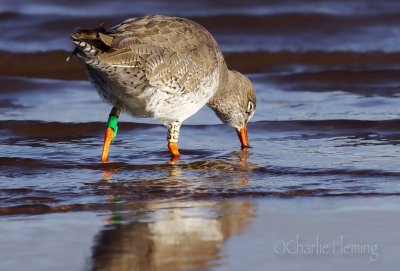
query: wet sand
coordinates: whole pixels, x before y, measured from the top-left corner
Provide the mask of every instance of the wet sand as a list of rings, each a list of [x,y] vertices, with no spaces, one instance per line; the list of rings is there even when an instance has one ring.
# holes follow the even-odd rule
[[[399,22],[400,2],[387,0],[377,3],[373,0],[297,1],[192,1],[183,5],[178,1],[138,1],[133,8],[124,1],[21,1],[3,0],[0,5],[0,26],[4,29],[0,43],[0,270],[314,270],[397,270],[399,194],[400,90],[399,68],[400,58]],[[248,128],[252,150],[241,152],[235,132],[221,123],[211,110],[204,108],[185,122],[181,130],[182,157],[178,163],[170,164],[165,141],[166,129],[158,121],[121,116],[118,135],[111,147],[109,164],[99,162],[105,124],[111,107],[99,98],[93,86],[88,82],[82,65],[75,59],[65,61],[73,49],[68,35],[78,26],[112,25],[127,17],[157,13],[189,17],[208,28],[221,46],[229,67],[247,74],[257,89],[257,111]],[[350,252],[340,246],[347,244],[363,250]]]

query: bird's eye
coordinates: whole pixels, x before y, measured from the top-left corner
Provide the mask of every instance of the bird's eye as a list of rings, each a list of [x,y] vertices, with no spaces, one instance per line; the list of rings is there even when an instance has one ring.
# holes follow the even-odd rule
[[[247,109],[247,111],[245,112],[250,113],[254,111],[254,106],[253,102],[249,101]]]

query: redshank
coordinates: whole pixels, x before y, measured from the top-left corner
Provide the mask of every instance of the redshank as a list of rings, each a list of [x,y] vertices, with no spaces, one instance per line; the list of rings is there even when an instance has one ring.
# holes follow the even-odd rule
[[[72,54],[77,56],[86,66],[89,80],[95,85],[101,97],[113,106],[107,124],[101,160],[106,163],[110,145],[118,130],[117,122],[121,111],[125,111],[136,117],[154,118],[160,120],[168,129],[168,147],[173,159],[179,158],[178,141],[179,133],[182,122],[194,114],[206,104],[214,111],[221,121],[236,129],[243,150],[250,148],[246,127],[256,108],[256,97],[253,85],[248,78],[238,72],[229,70],[218,45],[210,33],[203,27],[188,19],[156,15],[129,19],[113,27],[107,29],[102,26],[90,29],[79,28],[70,36],[76,47]]]

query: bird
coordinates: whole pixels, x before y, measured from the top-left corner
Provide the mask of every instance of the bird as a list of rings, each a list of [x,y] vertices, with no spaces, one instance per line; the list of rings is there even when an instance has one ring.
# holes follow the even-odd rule
[[[243,150],[250,148],[247,130],[247,124],[255,112],[256,106],[256,94],[252,82],[244,75],[228,68],[219,46],[213,36],[204,27],[189,19],[159,15],[151,15],[127,19],[115,26],[107,28],[103,24],[93,28],[76,28],[70,36],[75,47],[71,55],[78,58],[86,67],[89,81],[94,84],[100,96],[112,106],[105,132],[101,161],[107,163],[110,146],[118,131],[118,117],[122,111],[137,117],[159,119],[167,128],[167,146],[173,160],[178,160],[180,155],[178,141],[181,124],[205,105],[212,109],[220,120],[236,130]]]

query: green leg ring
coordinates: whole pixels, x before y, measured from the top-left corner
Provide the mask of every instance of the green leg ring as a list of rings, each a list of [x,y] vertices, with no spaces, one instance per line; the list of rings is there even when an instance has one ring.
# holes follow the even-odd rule
[[[118,127],[117,125],[118,121],[118,117],[114,115],[110,115],[107,123],[107,127],[111,127],[109,128],[113,129],[114,133],[113,142],[116,136],[118,131]]]

